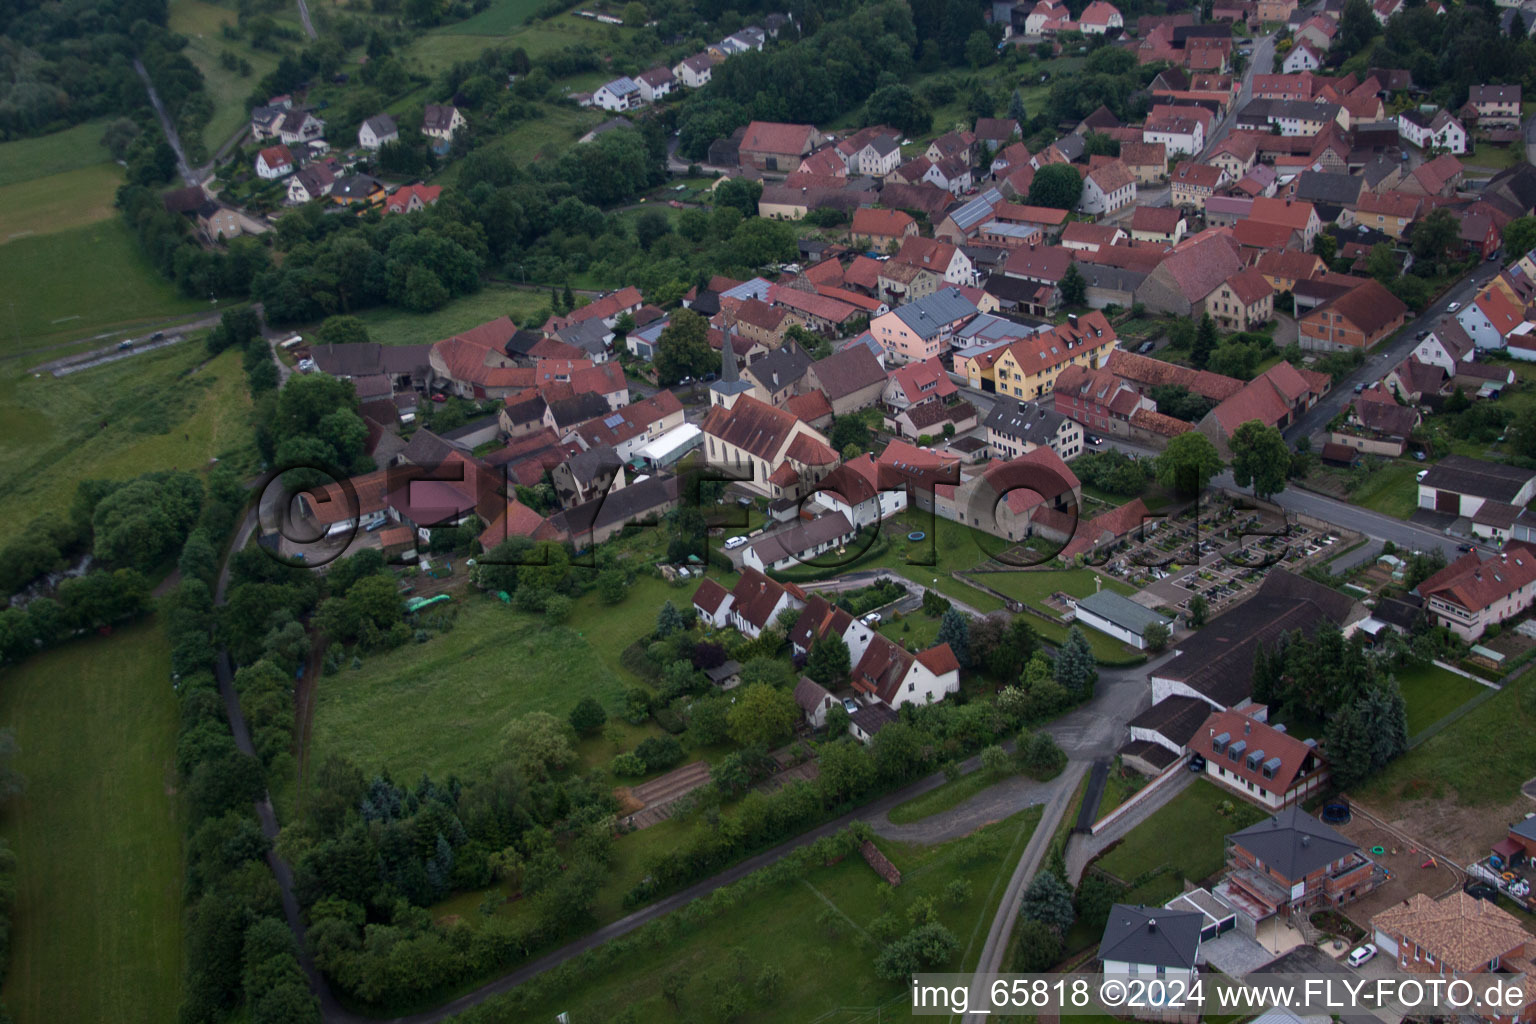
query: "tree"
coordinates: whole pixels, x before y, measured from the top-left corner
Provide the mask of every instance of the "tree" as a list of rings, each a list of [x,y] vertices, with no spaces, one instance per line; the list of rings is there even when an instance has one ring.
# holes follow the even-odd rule
[[[1171,631],[1169,626],[1163,623],[1153,623],[1144,630],[1143,638],[1148,648],[1156,653],[1165,649],[1171,638]]]
[[[1313,252],[1326,264],[1331,264],[1337,255],[1337,239],[1332,235],[1326,232],[1320,232],[1314,237]]]
[[[718,363],[718,358],[710,347],[708,339],[708,323],[700,314],[687,309],[678,309],[658,338],[654,362],[659,382],[664,385],[674,384],[686,377],[701,377],[712,370]]]
[[[1187,608],[1186,617],[1189,626],[1193,629],[1199,629],[1206,623],[1209,612],[1209,605],[1204,595],[1196,594],[1190,600]]]
[[[565,768],[574,761],[575,755],[570,739],[568,724],[545,712],[531,712],[511,721],[504,731],[503,756],[510,761],[530,780],[544,780],[552,772]]]
[[[1063,304],[1070,306],[1083,306],[1086,302],[1087,281],[1077,266],[1076,261],[1071,261],[1058,286],[1061,294]]]
[[[1022,919],[1041,923],[1055,930],[1058,935],[1065,935],[1070,929],[1076,917],[1071,891],[1057,875],[1049,871],[1041,871],[1035,877],[1026,890],[1022,899],[1019,914]]]
[[[805,674],[813,680],[824,685],[833,685],[846,679],[851,669],[851,656],[847,645],[840,636],[829,631],[825,636],[818,637],[813,643],[805,664]]]
[[[1212,317],[1207,313],[1202,316],[1194,338],[1191,350],[1191,361],[1196,368],[1205,369],[1219,342],[1216,325]]]
[[[1162,453],[1153,460],[1154,474],[1161,485],[1184,495],[1194,495],[1203,491],[1211,478],[1221,470],[1222,462],[1215,448],[1205,435],[1197,431],[1189,431],[1173,438]]]
[[[743,686],[728,714],[729,731],[732,738],[742,746],[760,746],[771,749],[789,737],[799,716],[799,709],[792,695],[786,690],[766,684],[759,683]]]
[[[825,726],[828,739],[835,740],[847,735],[852,720],[845,707],[840,703],[835,703],[826,711]]]
[[[974,68],[981,68],[989,65],[997,60],[997,49],[989,33],[982,29],[977,29],[968,37],[965,46],[965,54],[967,62]]]
[[[1082,179],[1075,167],[1069,164],[1051,164],[1038,170],[1031,183],[1028,196],[1029,204],[1067,210],[1075,209],[1081,197],[1082,189]]]
[[[1502,242],[1506,261],[1529,252],[1536,247],[1536,216],[1523,216],[1510,221],[1505,227],[1502,234]]]
[[[659,639],[663,639],[675,633],[688,629],[689,625],[687,617],[668,599],[662,606],[658,613],[655,629],[655,636]]]
[[[980,754],[981,769],[992,777],[1002,777],[1011,773],[1013,767],[1012,760],[1002,747],[994,744],[983,748]]]
[[[1009,100],[1008,117],[1020,126],[1021,132],[1027,119],[1027,110],[1020,92],[1016,89],[1012,93]]]
[[[1038,973],[1048,971],[1061,957],[1063,946],[1061,938],[1051,926],[1041,921],[1025,920],[1019,924],[1012,971],[1022,973]]]
[[[959,664],[963,667],[969,667],[971,663],[970,654],[970,617],[956,609],[950,608],[943,616],[935,641],[935,645],[947,643]]]
[[[907,85],[891,84],[877,88],[869,97],[865,107],[865,122],[873,124],[888,124],[907,135],[918,135],[927,133],[932,128],[932,114],[927,104]]]
[[[1053,778],[1063,770],[1067,761],[1066,755],[1050,734],[1043,731],[1037,731],[1030,734],[1026,740],[1021,738],[1018,752],[1022,769],[1032,777],[1041,780]]]
[[[1086,637],[1078,626],[1073,625],[1068,631],[1065,641],[1058,650],[1055,660],[1053,679],[1077,699],[1085,699],[1091,695],[1098,676],[1094,655]]]
[[[1367,0],[1347,0],[1340,20],[1335,49],[1345,58],[1352,56],[1364,48],[1382,30]]]
[[[1365,267],[1368,274],[1384,285],[1390,284],[1399,275],[1399,267],[1390,244],[1383,242],[1372,246],[1367,255]]]
[[[1250,420],[1239,425],[1228,441],[1233,454],[1231,466],[1235,484],[1239,487],[1252,487],[1257,498],[1267,498],[1285,489],[1290,460],[1290,452],[1279,430],[1258,420]]]
[[[892,981],[907,981],[913,974],[948,962],[959,949],[958,940],[940,923],[928,923],[915,928],[906,935],[887,945],[876,958],[875,967],[880,978]]]
[[[357,317],[344,315],[330,316],[322,323],[319,329],[320,340],[326,344],[353,344],[366,343],[370,340],[365,324]]]
[[[589,695],[578,702],[569,715],[569,723],[578,735],[589,736],[600,730],[607,720],[607,714],[599,701]]]
[[[632,0],[623,7],[623,18],[625,26],[639,28],[645,25],[649,16],[645,5],[637,0]]]
[[[1366,722],[1362,719],[1359,704],[1350,704],[1339,710],[1330,723],[1327,732],[1327,749],[1334,781],[1341,788],[1348,789],[1365,781],[1370,777],[1372,769],[1372,740]]]
[[[1417,260],[1433,262],[1441,260],[1447,251],[1459,241],[1459,222],[1448,208],[1441,206],[1435,208],[1426,216],[1415,222],[1412,229],[1411,250]]]

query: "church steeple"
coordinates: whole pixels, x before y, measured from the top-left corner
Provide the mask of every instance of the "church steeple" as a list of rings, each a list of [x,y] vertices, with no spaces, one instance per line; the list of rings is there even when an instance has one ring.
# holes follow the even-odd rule
[[[734,349],[734,324],[728,320],[723,336],[720,381],[730,383],[736,383],[739,379],[737,361]]]

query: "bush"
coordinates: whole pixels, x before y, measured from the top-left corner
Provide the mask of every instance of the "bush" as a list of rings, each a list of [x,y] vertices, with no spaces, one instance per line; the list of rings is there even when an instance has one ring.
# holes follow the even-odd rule
[[[683,759],[684,751],[679,741],[671,736],[646,738],[633,753],[644,762],[648,771],[656,771],[673,767]]]
[[[610,763],[610,770],[615,777],[628,778],[637,778],[647,774],[647,766],[645,761],[634,752],[626,752],[615,756]]]

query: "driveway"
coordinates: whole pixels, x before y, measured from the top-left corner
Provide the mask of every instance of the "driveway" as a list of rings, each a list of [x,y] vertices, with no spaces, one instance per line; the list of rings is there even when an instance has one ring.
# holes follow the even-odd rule
[[[1274,959],[1274,954],[1258,942],[1234,928],[1215,939],[1200,944],[1200,953],[1209,965],[1234,978],[1241,980]]]

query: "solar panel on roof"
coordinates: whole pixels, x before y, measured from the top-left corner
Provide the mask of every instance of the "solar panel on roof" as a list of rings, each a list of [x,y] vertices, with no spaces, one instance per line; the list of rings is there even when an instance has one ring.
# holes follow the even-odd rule
[[[604,425],[611,429],[616,427],[624,422],[624,415],[616,413],[604,419]]]

